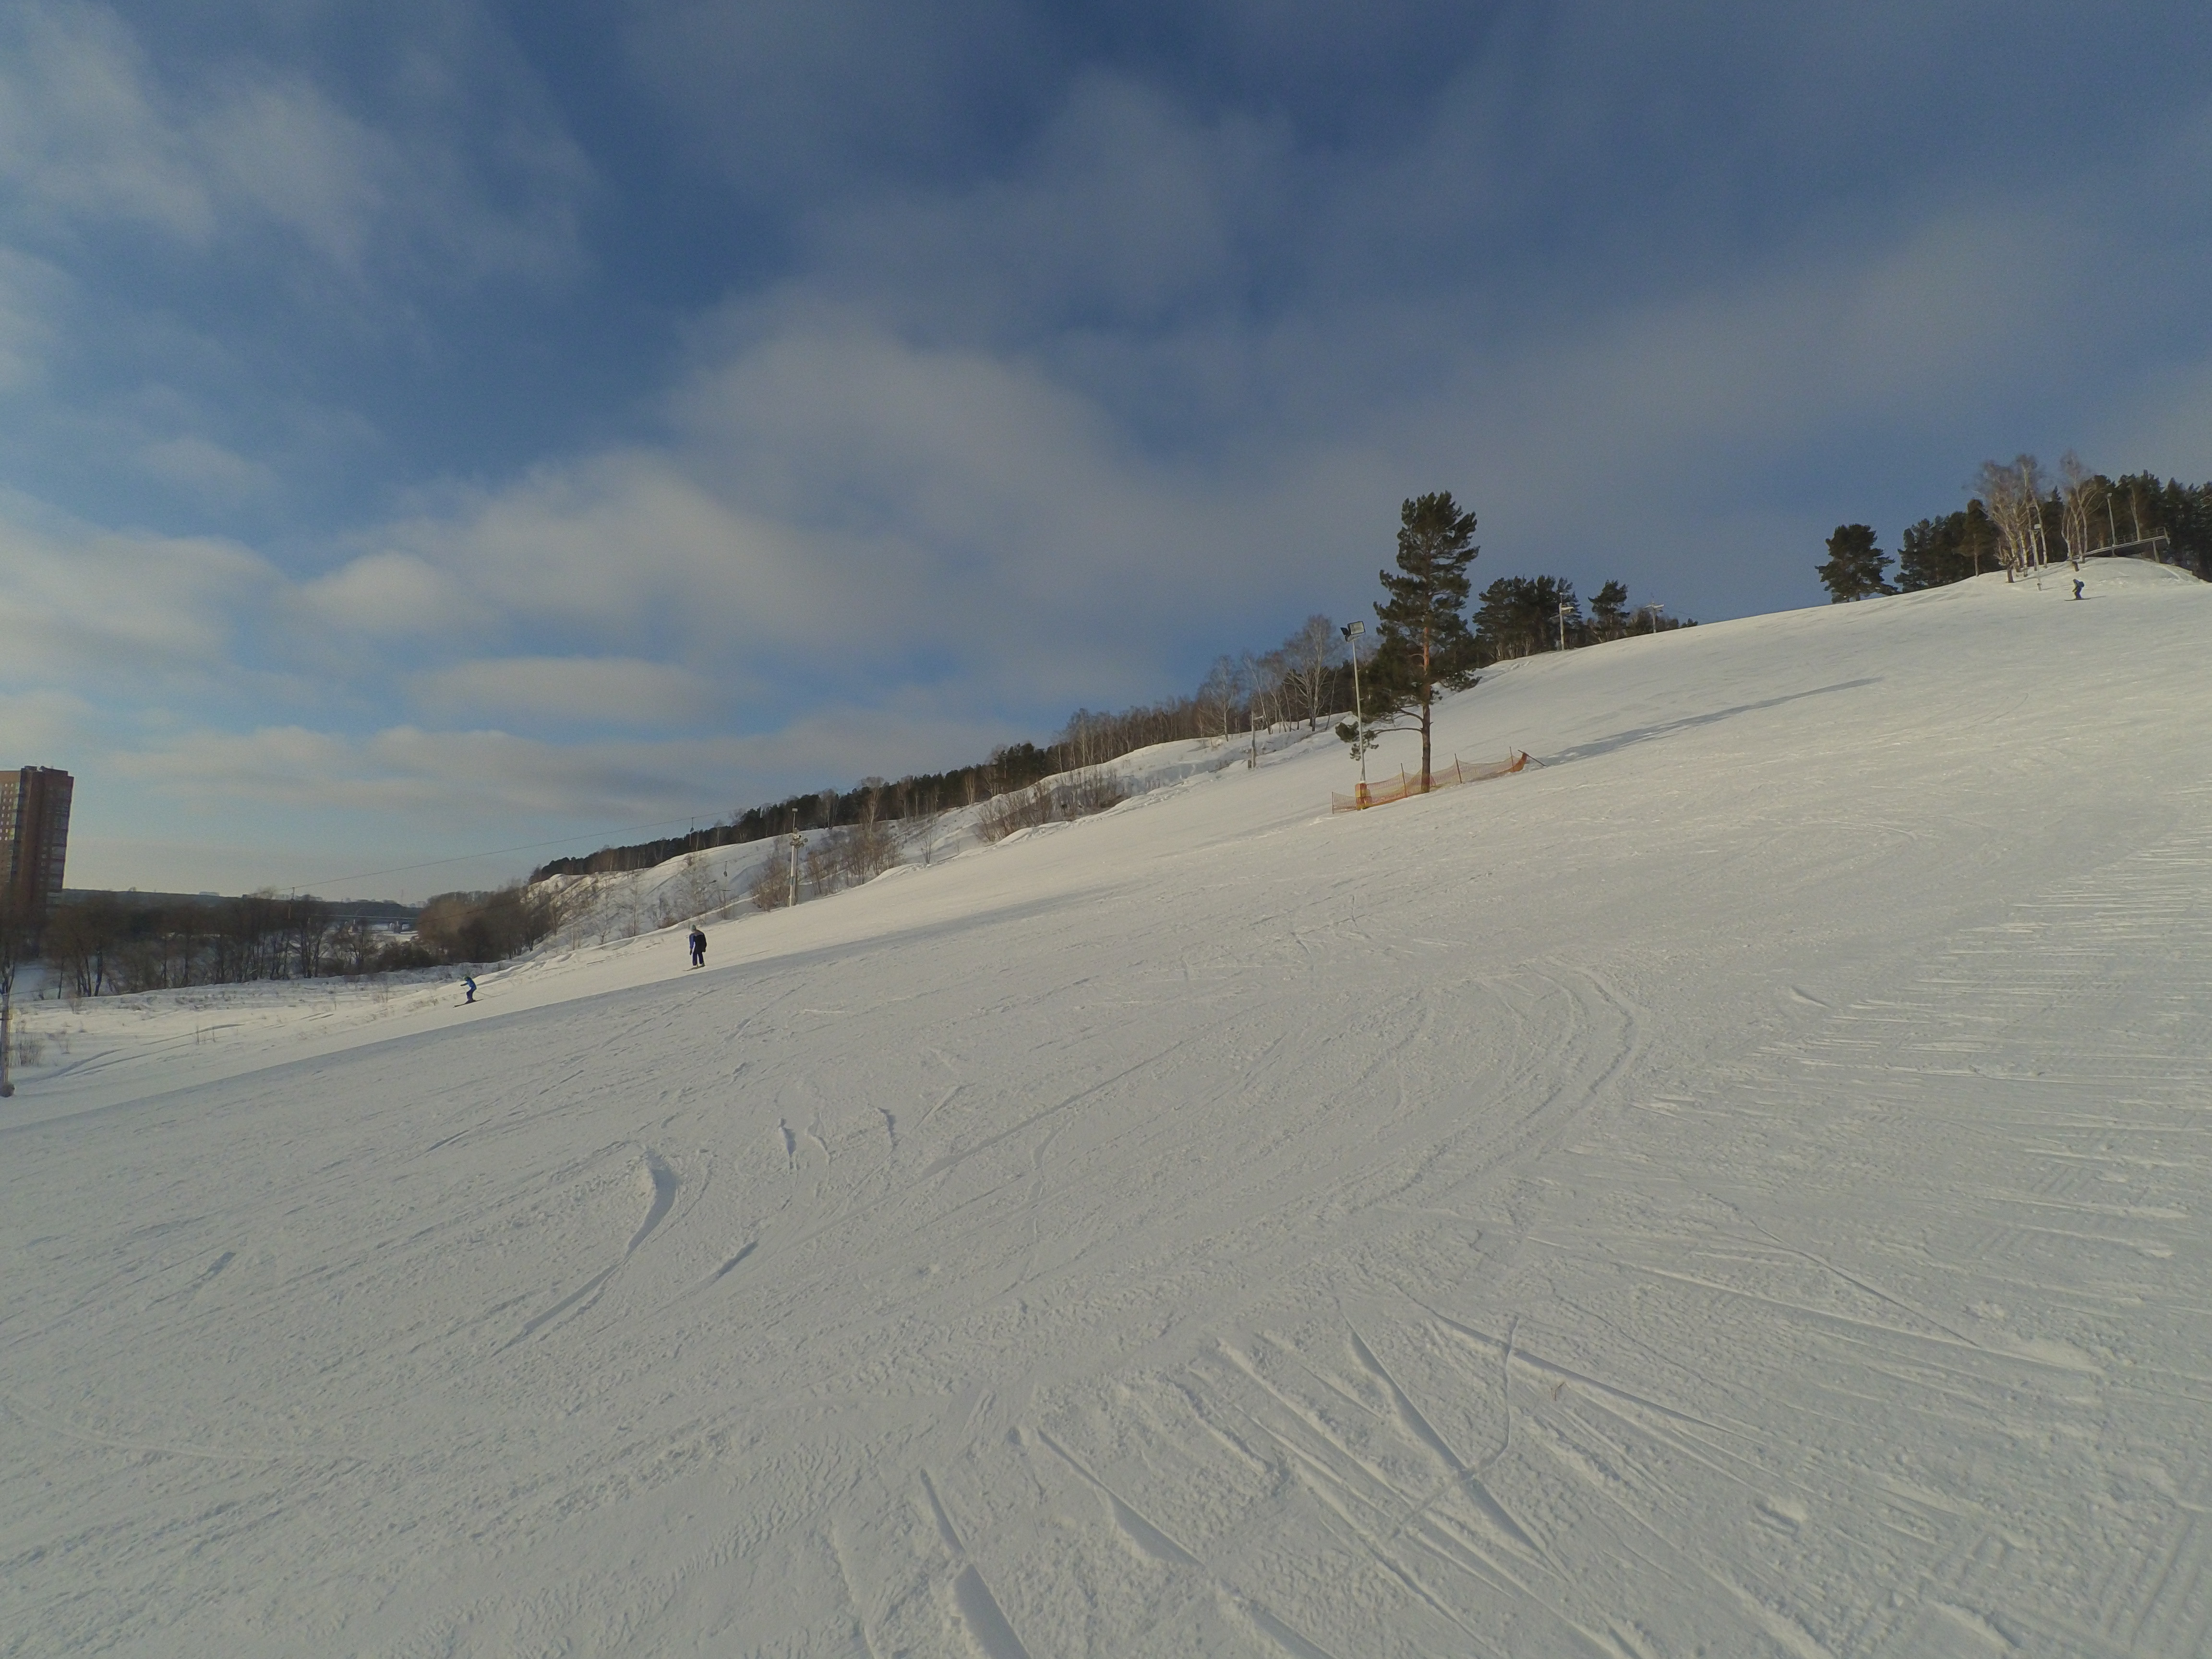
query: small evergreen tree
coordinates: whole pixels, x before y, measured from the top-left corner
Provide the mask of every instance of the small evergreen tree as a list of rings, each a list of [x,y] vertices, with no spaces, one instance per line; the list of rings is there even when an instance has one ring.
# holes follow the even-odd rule
[[[1408,720],[1421,733],[1421,787],[1426,791],[1431,781],[1432,708],[1437,691],[1459,689],[1472,680],[1474,643],[1464,613],[1469,592],[1468,566],[1477,556],[1475,514],[1461,508],[1448,491],[1404,501],[1397,540],[1396,570],[1378,573],[1387,598],[1374,607],[1379,623],[1376,655],[1365,672],[1364,698],[1372,717],[1338,727],[1339,734],[1362,753],[1381,730],[1406,729]]]
[[[1897,592],[1884,578],[1889,556],[1875,547],[1875,531],[1865,525],[1840,525],[1827,540],[1828,561],[1816,567],[1816,572],[1830,593],[1832,603],[1842,603]]]

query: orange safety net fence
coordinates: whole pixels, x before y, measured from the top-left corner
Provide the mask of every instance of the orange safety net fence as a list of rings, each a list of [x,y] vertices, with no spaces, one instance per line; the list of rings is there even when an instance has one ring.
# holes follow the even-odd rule
[[[1352,795],[1332,793],[1332,812],[1351,811],[1389,804],[1425,793],[1420,775],[1401,770],[1396,780],[1359,785]],[[1485,781],[1519,772],[1535,763],[1527,753],[1516,750],[1507,761],[1470,764],[1455,757],[1449,768],[1431,768],[1429,790]]]

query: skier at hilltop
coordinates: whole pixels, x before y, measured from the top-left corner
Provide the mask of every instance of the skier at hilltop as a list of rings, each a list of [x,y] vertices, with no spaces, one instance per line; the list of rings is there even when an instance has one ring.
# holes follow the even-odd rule
[[[707,940],[703,932],[696,923],[689,936],[690,963],[691,968],[703,968]]]

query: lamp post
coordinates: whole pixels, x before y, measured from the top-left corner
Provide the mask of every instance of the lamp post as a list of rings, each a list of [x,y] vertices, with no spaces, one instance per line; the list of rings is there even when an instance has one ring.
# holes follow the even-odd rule
[[[1351,655],[1355,686],[1355,725],[1356,745],[1361,769],[1361,776],[1358,793],[1358,804],[1363,807],[1368,804],[1369,792],[1366,769],[1366,744],[1364,726],[1364,709],[1360,695],[1357,641],[1364,632],[1364,622],[1356,620],[1345,624],[1341,631],[1347,642]]]
[[[1559,648],[1562,653],[1565,649],[1565,627],[1569,608],[1566,601],[1563,600],[1559,603],[1558,614],[1559,631]]]

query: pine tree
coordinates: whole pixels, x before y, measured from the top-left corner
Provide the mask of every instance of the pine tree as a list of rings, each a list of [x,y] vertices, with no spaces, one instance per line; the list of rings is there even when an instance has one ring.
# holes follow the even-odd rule
[[[1421,787],[1425,792],[1431,781],[1432,708],[1437,691],[1459,689],[1472,679],[1474,644],[1464,612],[1469,592],[1468,566],[1478,555],[1475,514],[1462,510],[1448,491],[1407,500],[1402,504],[1395,572],[1379,572],[1387,599],[1375,606],[1378,624],[1376,653],[1367,674],[1365,698],[1372,716],[1359,725],[1339,727],[1340,734],[1363,749],[1380,729],[1401,729],[1400,721],[1410,719],[1421,733]]]
[[[1605,582],[1591,601],[1590,621],[1592,630],[1601,641],[1621,637],[1626,631],[1628,591],[1625,584],[1616,580]]]
[[[1534,577],[1506,577],[1492,582],[1482,591],[1476,622],[1498,658],[1520,657],[1557,647],[1559,637],[1561,610],[1567,611],[1571,630],[1577,624],[1578,604],[1571,583],[1560,577],[1540,575]]]
[[[1828,561],[1816,567],[1816,572],[1830,593],[1832,603],[1842,603],[1897,592],[1884,578],[1889,556],[1875,547],[1875,531],[1865,525],[1840,525],[1827,540]]]
[[[1901,538],[1896,576],[1896,587],[1908,592],[1960,581],[1978,573],[1985,561],[1994,568],[1996,531],[1976,499],[1966,508],[1940,518],[1923,519],[1907,528]]]

